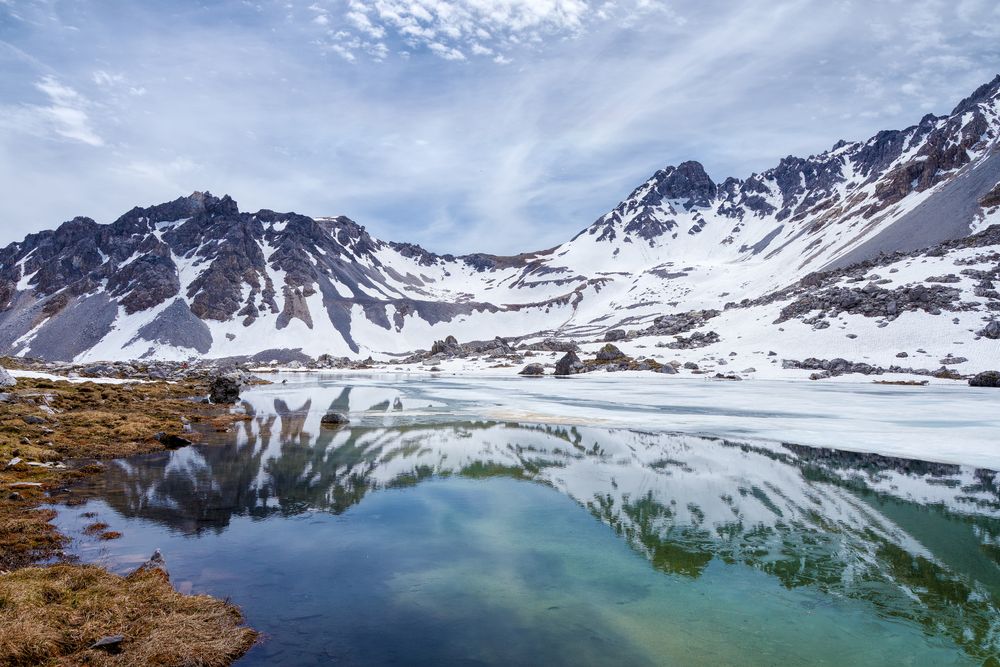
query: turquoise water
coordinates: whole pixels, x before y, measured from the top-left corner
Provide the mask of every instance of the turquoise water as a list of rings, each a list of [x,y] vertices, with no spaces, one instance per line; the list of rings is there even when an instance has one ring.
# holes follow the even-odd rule
[[[85,506],[62,509],[57,520],[81,557],[126,572],[160,548],[177,589],[229,597],[243,608],[250,623],[268,636],[240,665],[386,664],[705,665],[896,665],[994,664],[1000,639],[1000,497],[991,471],[783,445],[584,426],[554,426],[491,422],[371,423],[337,431],[319,429],[317,413],[273,402],[246,405],[255,417],[231,434],[209,434],[206,444],[110,463],[106,475],[73,492],[89,499]],[[125,536],[113,542],[89,541],[80,531],[90,520],[80,514],[91,511]],[[405,396],[384,410],[412,411]]]

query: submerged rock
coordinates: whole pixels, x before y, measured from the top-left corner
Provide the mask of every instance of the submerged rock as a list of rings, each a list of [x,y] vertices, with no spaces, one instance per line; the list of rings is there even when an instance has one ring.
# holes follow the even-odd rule
[[[209,398],[212,403],[234,403],[239,400],[240,387],[240,383],[238,379],[231,375],[221,375],[211,379],[210,386]]]
[[[554,375],[560,376],[564,376],[581,373],[585,371],[585,366],[575,352],[569,351],[556,364]]]
[[[524,369],[519,372],[519,375],[530,376],[542,376],[546,373],[543,365],[539,363],[532,363],[525,366]]]
[[[321,424],[328,427],[340,427],[350,424],[348,417],[339,412],[330,412],[321,417]]]
[[[1000,388],[1000,371],[986,371],[978,374],[969,380],[969,385],[973,387],[981,387]]]

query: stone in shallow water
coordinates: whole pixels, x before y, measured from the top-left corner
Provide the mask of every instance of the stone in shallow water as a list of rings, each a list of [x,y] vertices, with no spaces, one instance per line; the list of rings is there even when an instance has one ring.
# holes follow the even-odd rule
[[[343,414],[336,412],[330,412],[321,417],[321,424],[330,427],[339,427],[344,426],[350,423],[348,418]]]
[[[586,369],[584,365],[575,352],[569,351],[556,364],[554,375],[563,376],[581,373]]]

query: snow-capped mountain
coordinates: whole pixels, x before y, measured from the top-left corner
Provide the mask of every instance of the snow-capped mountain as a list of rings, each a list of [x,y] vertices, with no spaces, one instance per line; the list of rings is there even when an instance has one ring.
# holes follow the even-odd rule
[[[863,142],[838,141],[829,151],[806,158],[788,157],[764,173],[715,183],[697,161],[659,170],[617,206],[560,247],[513,256],[438,255],[411,244],[380,241],[347,217],[319,218],[271,211],[241,212],[231,198],[198,193],[153,207],[133,209],[108,225],[79,217],[0,250],[0,351],[57,360],[257,356],[264,359],[281,351],[363,357],[426,348],[447,334],[462,340],[506,337],[593,336],[621,326],[651,334],[680,332],[657,324],[689,311],[720,311],[710,327],[732,346],[736,337],[771,345],[782,322],[796,320],[799,332],[819,332],[839,317],[850,331],[879,326],[888,352],[902,339],[924,346],[921,336],[982,342],[980,357],[987,358],[996,341],[979,333],[997,314],[998,297],[991,280],[1000,270],[989,226],[1000,223],[1000,76],[968,96],[947,116],[928,115],[905,130],[884,131]],[[879,263],[901,274],[875,287],[890,295],[871,308],[810,302],[803,290],[853,289],[841,284],[878,270]],[[929,302],[899,291],[944,276]],[[911,254],[877,261],[857,274],[842,269],[895,251]],[[977,242],[967,246],[939,246],[981,232]],[[816,334],[815,357],[827,349]],[[802,279],[822,270],[826,278]],[[962,316],[940,318],[949,309]],[[925,325],[927,317],[948,323]],[[701,318],[691,328],[708,327]]]

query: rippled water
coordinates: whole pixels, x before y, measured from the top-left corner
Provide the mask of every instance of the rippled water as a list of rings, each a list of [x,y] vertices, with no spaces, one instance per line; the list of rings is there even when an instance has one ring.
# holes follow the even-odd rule
[[[65,508],[57,520],[83,558],[126,572],[160,547],[178,589],[232,598],[268,639],[240,664],[705,664],[982,664],[996,659],[1000,645],[1000,494],[994,473],[983,469],[753,440],[738,440],[579,424],[558,425],[470,418],[475,411],[431,398],[418,383],[376,385],[339,379],[306,387],[271,387],[247,394],[243,408],[254,416],[234,433],[208,435],[204,445],[113,462],[104,476],[73,492],[90,498],[85,507]],[[107,544],[83,537],[87,510],[125,535]],[[354,426],[338,431],[319,428],[319,417],[330,407],[351,413]]]

